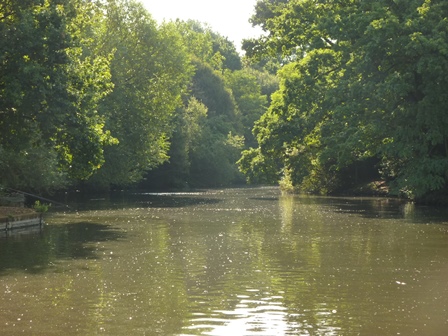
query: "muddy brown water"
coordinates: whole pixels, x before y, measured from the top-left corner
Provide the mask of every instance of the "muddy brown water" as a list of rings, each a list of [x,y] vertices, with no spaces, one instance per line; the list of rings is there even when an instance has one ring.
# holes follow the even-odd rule
[[[243,335],[448,335],[448,212],[441,208],[419,207],[407,202],[381,198],[340,198],[281,195],[277,188],[246,188],[183,193],[141,193],[85,199],[71,205],[78,211],[49,213],[42,231],[0,239],[0,335],[7,335]]]

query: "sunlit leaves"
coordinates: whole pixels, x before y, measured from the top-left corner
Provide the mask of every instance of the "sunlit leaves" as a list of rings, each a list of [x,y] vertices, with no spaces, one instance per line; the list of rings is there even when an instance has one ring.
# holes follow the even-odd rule
[[[113,140],[104,128],[104,119],[98,114],[97,107],[100,100],[110,92],[109,55],[99,55],[93,42],[96,37],[94,28],[100,17],[93,5],[82,0],[59,0],[57,1],[39,1],[13,2],[3,1],[0,7],[1,16],[0,23],[1,38],[0,87],[1,102],[0,107],[0,143],[6,148],[18,150],[18,153],[31,152],[33,148],[45,146],[48,151],[57,153],[58,161],[50,154],[42,159],[48,163],[49,176],[59,170],[74,178],[86,178],[95,170],[99,168],[103,161],[103,146]],[[49,183],[48,187],[55,187],[57,183]],[[31,180],[26,175],[21,178]]]
[[[268,35],[245,45],[250,57],[281,52],[292,64],[280,72],[282,79],[281,88],[271,106],[266,118],[262,118],[255,129],[261,152],[271,151],[282,160],[291,180],[300,184],[301,178],[294,180],[295,176],[303,176],[303,171],[309,171],[309,177],[333,174],[369,157],[382,159],[387,172],[386,178],[395,180],[396,190],[406,190],[407,195],[417,197],[434,190],[445,188],[448,168],[446,164],[447,120],[446,116],[448,77],[447,38],[448,28],[447,21],[448,5],[443,1],[336,1],[295,0],[286,2],[259,1],[253,21],[265,29]],[[308,161],[301,160],[293,162],[288,154],[299,150],[301,158],[308,157]]]
[[[105,164],[91,180],[91,183],[105,187],[111,185],[128,185],[141,180],[145,172],[168,159],[169,138],[174,128],[173,119],[175,109],[181,105],[181,96],[185,93],[193,70],[177,29],[171,23],[159,27],[142,5],[131,1],[114,1],[108,2],[105,8],[105,29],[101,41],[103,50],[112,54],[111,67],[113,90],[101,103],[100,110],[105,119],[105,124],[112,136],[118,139],[118,145],[105,148]]]
[[[256,76],[257,74],[254,70],[244,69],[245,70],[229,71],[224,72],[227,85],[231,88],[234,97],[241,114],[242,123],[244,128],[243,134],[246,140],[246,145],[253,147],[256,145],[252,134],[252,129],[255,121],[259,119],[266,109],[267,101],[267,97],[261,93],[261,87]]]

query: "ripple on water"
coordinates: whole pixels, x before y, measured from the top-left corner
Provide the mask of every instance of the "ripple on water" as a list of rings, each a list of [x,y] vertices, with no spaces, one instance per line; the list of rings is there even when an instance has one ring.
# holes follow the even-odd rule
[[[283,293],[270,293],[254,288],[247,288],[244,293],[235,295],[231,301],[222,302],[222,306],[228,307],[228,309],[220,309],[208,310],[209,304],[197,305],[196,309],[204,308],[205,310],[191,314],[189,319],[181,335],[209,335],[213,336],[242,335],[246,336],[303,335],[323,334],[328,335],[339,335],[340,329],[334,326],[333,316],[338,312],[327,307],[324,303],[313,312],[299,311],[293,311],[285,306]],[[319,316],[320,323],[313,323],[307,319],[310,315]]]
[[[236,301],[233,309],[217,309],[208,314],[201,313],[197,313],[192,316],[189,322],[189,326],[185,326],[183,335],[193,335],[199,332],[202,335],[213,335],[217,336],[232,335],[284,335],[293,334],[293,331],[300,327],[300,324],[288,321],[288,317],[287,308],[283,306],[281,302],[277,301],[282,296],[267,296],[260,299],[253,299],[252,295],[259,295],[261,291],[249,289],[247,294],[236,295]]]

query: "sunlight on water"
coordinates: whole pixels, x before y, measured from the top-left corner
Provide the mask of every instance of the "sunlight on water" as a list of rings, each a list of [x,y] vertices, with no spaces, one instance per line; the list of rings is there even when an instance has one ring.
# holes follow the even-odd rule
[[[191,196],[212,194],[216,194],[217,193],[205,192],[149,192],[145,193],[135,193],[135,195],[140,195],[145,196],[143,195],[156,196],[184,196],[186,195]]]
[[[424,208],[385,199],[334,198],[282,195],[274,188],[214,190],[195,193],[149,193],[90,196],[73,202],[74,212],[50,214],[43,232],[0,239],[0,334],[44,336],[55,335],[173,336],[177,335],[256,336],[323,335],[327,336],[376,335],[418,335],[445,336],[448,329],[448,213],[440,209]]]
[[[234,310],[216,310],[212,312],[210,317],[205,314],[197,314],[202,316],[190,319],[191,326],[185,327],[186,331],[181,336],[192,335],[207,335],[214,336],[243,335],[247,336],[276,335],[311,335],[315,333],[329,335],[338,335],[339,328],[324,325],[327,321],[332,319],[329,317],[337,311],[322,311],[317,313],[316,316],[320,316],[322,320],[319,327],[314,330],[314,327],[304,319],[300,322],[294,321],[307,315],[305,313],[301,314],[290,314],[287,307],[284,307],[281,301],[283,296],[264,297],[259,300],[251,300],[249,295],[237,295],[240,300]]]
[[[266,297],[260,300],[250,300],[248,295],[238,295],[239,301],[234,310],[214,310],[212,313],[213,318],[207,317],[198,317],[191,320],[192,325],[184,329],[199,331],[204,335],[211,335],[215,336],[232,335],[286,335],[288,330],[292,328],[286,320],[287,314],[286,312],[287,308],[283,307],[281,302],[272,301],[273,298]],[[192,335],[185,332],[183,335]]]

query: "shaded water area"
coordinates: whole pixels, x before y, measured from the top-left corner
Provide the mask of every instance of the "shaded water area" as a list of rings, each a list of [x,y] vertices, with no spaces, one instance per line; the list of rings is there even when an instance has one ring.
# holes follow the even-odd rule
[[[78,210],[48,214],[43,231],[0,239],[0,335],[315,335],[448,335],[448,211],[439,208],[419,207],[401,201],[376,198],[336,198],[281,195],[276,188],[247,188],[185,193],[161,193],[119,194],[107,199],[96,198],[72,204]]]

